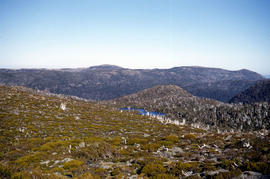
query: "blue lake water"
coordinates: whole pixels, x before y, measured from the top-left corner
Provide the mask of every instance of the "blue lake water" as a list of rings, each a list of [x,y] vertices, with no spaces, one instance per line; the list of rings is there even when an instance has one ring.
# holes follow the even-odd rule
[[[118,110],[127,111],[138,111],[140,115],[156,116],[165,116],[165,114],[164,113],[160,113],[156,112],[147,111],[141,108],[121,108]]]

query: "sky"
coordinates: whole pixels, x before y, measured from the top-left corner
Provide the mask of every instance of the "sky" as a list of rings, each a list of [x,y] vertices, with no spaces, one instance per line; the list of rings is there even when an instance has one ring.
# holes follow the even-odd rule
[[[0,0],[0,68],[67,68],[86,67],[104,64],[110,64],[128,68],[169,68],[177,66],[197,66],[216,67],[231,70],[249,69],[262,74],[270,74],[270,0],[265,0]]]

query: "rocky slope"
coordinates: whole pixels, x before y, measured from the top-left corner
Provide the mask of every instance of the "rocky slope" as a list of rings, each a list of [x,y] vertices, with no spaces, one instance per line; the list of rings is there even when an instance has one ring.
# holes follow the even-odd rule
[[[179,86],[196,96],[201,96],[227,102],[230,99],[237,94],[248,88],[258,80],[263,80],[262,76],[254,72],[246,70],[234,71],[222,70],[224,69],[197,67],[177,67],[169,69],[127,69],[115,66],[106,65],[87,68],[77,69],[62,69],[58,70],[38,69],[26,69],[16,70],[0,69],[0,83],[8,85],[15,85],[24,86],[36,89],[45,90],[54,93],[77,96],[83,98],[95,100],[105,100],[112,99],[137,92],[144,89],[150,88],[156,85],[166,85],[170,84]]]
[[[169,85],[167,86],[158,86],[138,92],[138,93],[122,97],[108,102],[113,105],[120,107],[130,107],[141,108],[166,114],[166,116],[172,119],[176,119],[182,122],[184,121],[188,124],[195,126],[214,129],[225,130],[249,130],[270,129],[270,104],[266,103],[244,104],[246,105],[238,104],[239,105],[227,104],[209,99],[196,97],[177,86]]]
[[[255,177],[259,178],[270,173],[270,134],[265,130],[254,132],[235,132],[221,133],[193,128],[187,125],[164,124],[155,119],[129,112],[121,112],[106,106],[73,97],[57,95],[21,87],[0,86],[0,178],[79,178],[171,178],[214,178]],[[173,94],[177,93],[186,98],[194,98],[179,88],[170,86],[158,88],[159,95],[163,95],[164,88]]]
[[[270,102],[270,80],[262,80],[264,81],[259,81],[254,85],[244,91],[232,98],[229,102],[232,103],[240,103],[238,102],[245,103],[263,102]]]

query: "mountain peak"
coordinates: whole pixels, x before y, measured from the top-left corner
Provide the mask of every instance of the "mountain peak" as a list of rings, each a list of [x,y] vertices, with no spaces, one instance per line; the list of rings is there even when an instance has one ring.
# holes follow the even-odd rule
[[[102,64],[104,65],[92,66],[87,69],[124,69],[122,67],[114,65],[106,64]]]
[[[145,89],[133,94],[121,97],[115,100],[116,101],[117,101],[124,104],[135,101],[142,101],[142,103],[150,103],[154,100],[161,100],[171,98],[169,99],[180,98],[189,98],[193,97],[193,95],[184,90],[180,87],[175,85],[159,85],[151,88]]]

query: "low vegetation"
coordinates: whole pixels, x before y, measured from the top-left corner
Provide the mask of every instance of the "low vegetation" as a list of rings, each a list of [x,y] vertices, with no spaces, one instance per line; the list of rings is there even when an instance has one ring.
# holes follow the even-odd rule
[[[244,175],[246,171],[254,171],[265,175],[270,173],[270,135],[267,130],[248,132],[217,132],[194,128],[187,125],[164,124],[154,118],[138,115],[134,112],[122,112],[104,105],[71,97],[60,96],[20,87],[14,87],[0,86],[0,178],[109,178],[133,177],[138,178],[231,178],[235,176]]]

